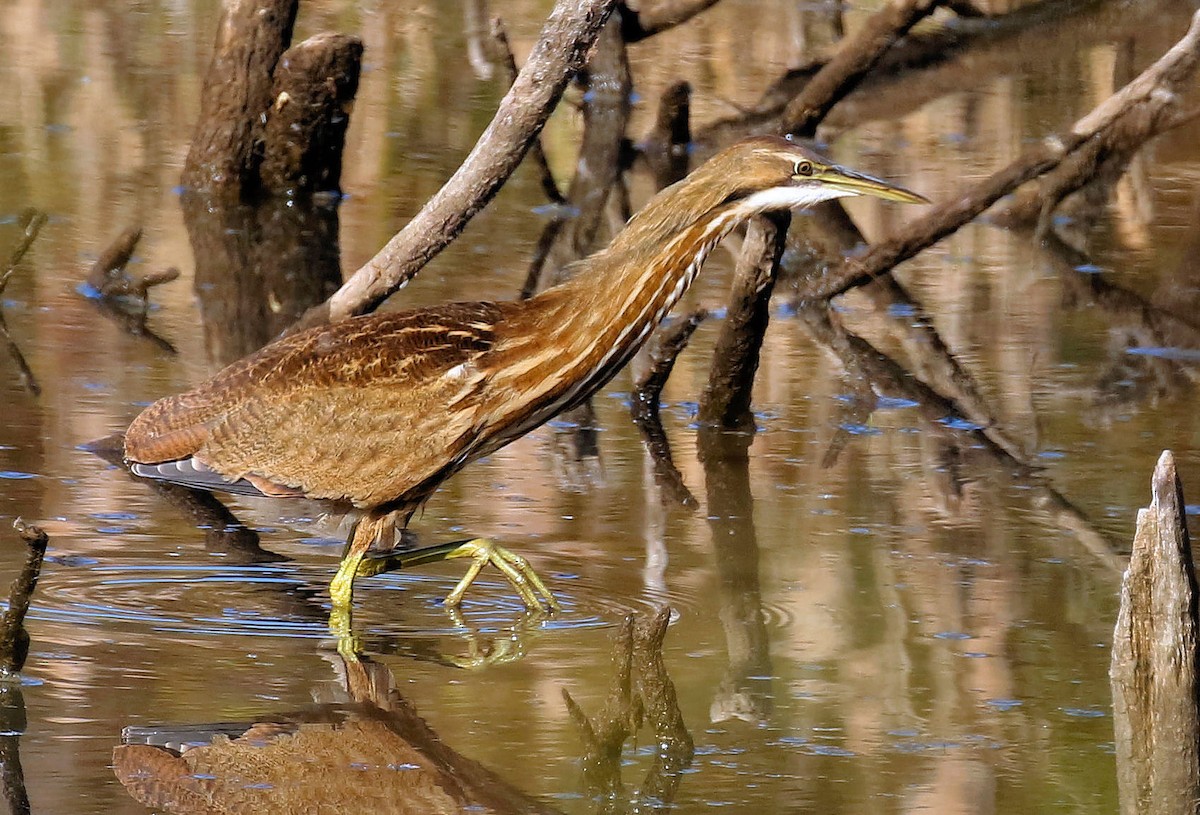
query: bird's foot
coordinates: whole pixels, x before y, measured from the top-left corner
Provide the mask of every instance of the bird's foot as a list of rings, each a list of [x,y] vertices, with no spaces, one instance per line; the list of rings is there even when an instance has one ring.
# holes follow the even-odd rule
[[[474,581],[484,566],[490,563],[503,573],[530,611],[542,611],[544,601],[546,611],[558,612],[562,608],[552,594],[524,557],[516,554],[487,539],[480,538],[468,541],[459,545],[447,555],[447,559],[462,558],[472,558],[472,562],[465,575],[445,599],[445,605],[454,608],[460,604],[467,589]]]
[[[561,607],[526,559],[486,539],[479,538],[465,541],[458,541],[411,551],[397,552],[382,556],[364,558],[354,566],[353,576],[363,577],[437,561],[464,558],[473,559],[466,574],[445,599],[446,608],[455,608],[461,603],[466,591],[484,567],[490,563],[500,570],[514,588],[528,609],[539,613],[560,611]],[[338,577],[348,566],[344,561]]]

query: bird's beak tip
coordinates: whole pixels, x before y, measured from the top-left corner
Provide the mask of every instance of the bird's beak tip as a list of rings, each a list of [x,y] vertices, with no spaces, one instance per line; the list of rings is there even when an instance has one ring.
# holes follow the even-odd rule
[[[838,167],[838,172],[840,184],[858,195],[872,196],[901,203],[922,204],[932,204],[930,200],[923,195],[875,177]]]
[[[932,204],[931,200],[925,196],[916,192],[902,188],[894,188],[899,194],[894,200],[906,203],[920,204],[925,205]]]

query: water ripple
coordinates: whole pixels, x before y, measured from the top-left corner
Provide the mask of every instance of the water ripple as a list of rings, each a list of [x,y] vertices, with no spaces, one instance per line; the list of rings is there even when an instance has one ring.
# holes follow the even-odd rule
[[[59,571],[42,583],[30,619],[79,627],[110,627],[117,624],[148,632],[222,637],[245,636],[324,639],[329,637],[327,583],[331,570],[294,564],[245,566],[165,564],[141,565],[99,565],[84,569]],[[434,637],[462,635],[463,627],[444,609],[442,600],[462,574],[456,570],[445,575],[411,572],[364,578],[355,584],[355,627],[373,635]],[[630,613],[648,614],[666,603],[647,598],[616,598],[578,577],[549,574],[548,583],[564,609],[556,615],[532,619],[541,630],[585,629],[613,626]],[[485,633],[531,624],[523,604],[503,578],[481,576],[463,600],[460,618],[474,631]]]

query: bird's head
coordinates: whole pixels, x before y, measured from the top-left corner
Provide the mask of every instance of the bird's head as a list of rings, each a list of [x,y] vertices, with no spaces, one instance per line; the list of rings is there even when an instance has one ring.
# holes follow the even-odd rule
[[[928,203],[927,198],[903,188],[840,166],[796,143],[780,137],[762,136],[743,139],[714,156],[682,180],[657,194],[632,220],[600,257],[620,263],[642,264],[661,247],[691,227],[704,226],[697,237],[705,243],[687,249],[683,255],[703,254],[734,225],[763,212],[809,207],[831,199],[856,196],[870,196],[905,203]]]
[[[720,196],[718,206],[733,205],[743,217],[766,211],[807,207],[831,199],[855,196],[871,196],[904,203],[929,203],[925,197],[906,189],[838,165],[797,143],[778,137],[756,137],[741,141],[719,153],[699,168],[689,180]]]

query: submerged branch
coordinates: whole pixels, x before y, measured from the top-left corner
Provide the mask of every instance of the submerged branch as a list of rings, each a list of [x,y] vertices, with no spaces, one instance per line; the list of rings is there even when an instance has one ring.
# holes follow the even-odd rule
[[[19,518],[14,521],[13,526],[26,544],[28,549],[26,560],[21,572],[11,585],[7,609],[0,618],[0,678],[17,673],[23,667],[28,654],[30,642],[29,635],[23,624],[36,588],[49,538],[46,532],[40,527],[26,523]]]

